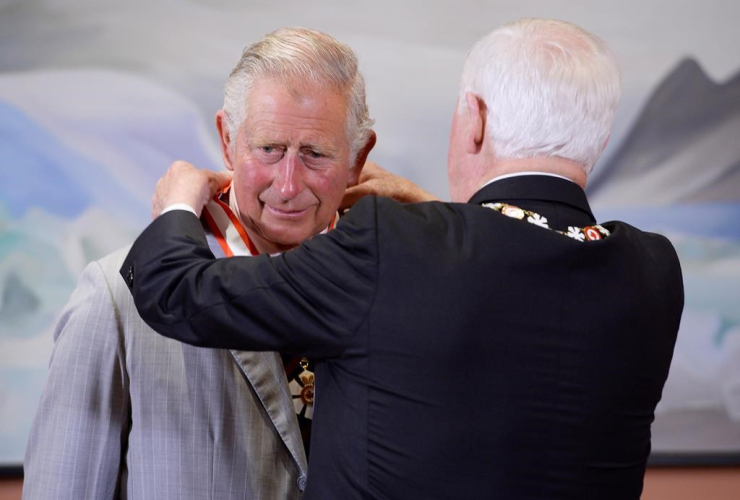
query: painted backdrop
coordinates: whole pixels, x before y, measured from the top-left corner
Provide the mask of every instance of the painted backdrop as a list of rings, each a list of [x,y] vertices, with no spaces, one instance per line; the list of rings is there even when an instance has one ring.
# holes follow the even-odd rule
[[[700,460],[707,454],[740,457],[740,222],[740,32],[736,28],[740,2],[715,0],[694,1],[624,0],[619,2],[522,0],[388,1],[265,2],[185,0],[106,2],[87,0],[0,0],[0,466],[20,464],[51,352],[54,323],[86,263],[130,242],[149,220],[149,198],[156,180],[174,159],[186,159],[201,167],[221,168],[212,115],[221,105],[221,86],[244,46],[280,26],[299,25],[327,31],[356,49],[368,84],[369,102],[380,140],[370,159],[407,176],[439,196],[447,197],[445,165],[448,128],[465,54],[473,42],[498,25],[520,17],[554,17],[572,21],[600,35],[612,47],[623,70],[624,92],[611,142],[588,187],[599,219],[619,218],[670,237],[678,249],[683,266],[687,302],[672,369],[654,427],[654,451]]]

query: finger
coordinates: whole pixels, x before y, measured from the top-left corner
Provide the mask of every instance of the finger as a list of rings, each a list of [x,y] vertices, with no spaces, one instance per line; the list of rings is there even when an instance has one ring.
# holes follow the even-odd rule
[[[218,171],[213,173],[214,177],[219,190],[223,190],[232,182],[233,178],[233,171]]]
[[[366,161],[363,168],[365,169],[366,168],[370,170],[370,171],[377,170],[384,170],[378,164],[372,161]]]
[[[196,170],[195,166],[187,161],[181,160],[177,160],[173,162],[168,170],[168,174],[171,170],[173,172],[177,171]]]
[[[229,171],[212,171],[204,170],[203,172],[207,175],[208,181],[208,186],[210,190],[210,195],[209,199],[221,192],[232,182],[233,174]]]
[[[373,178],[378,177],[389,174],[388,172],[376,163],[371,161],[367,161],[363,166],[363,170],[361,176],[363,175],[369,178]]]
[[[353,206],[362,198],[369,195],[375,194],[372,190],[368,188],[364,185],[358,185],[347,189],[343,198],[339,206],[340,211],[342,211],[350,208]]]
[[[161,187],[162,183],[162,177],[157,182],[155,186],[155,190],[151,198],[151,214],[152,220],[156,219],[162,211],[161,202],[158,193]]]
[[[152,195],[151,202],[151,216],[152,220],[156,219],[159,214],[160,210],[158,208],[158,203],[156,193]]]

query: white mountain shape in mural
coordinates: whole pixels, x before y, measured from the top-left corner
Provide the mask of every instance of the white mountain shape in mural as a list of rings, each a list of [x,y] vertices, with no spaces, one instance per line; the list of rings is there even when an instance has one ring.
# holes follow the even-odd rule
[[[68,268],[77,277],[88,263],[100,258],[124,246],[131,244],[138,235],[138,231],[118,225],[113,217],[102,209],[92,208],[85,212],[76,220],[70,223],[60,244],[60,251]]]
[[[22,340],[50,333],[62,308],[69,298],[69,294],[86,264],[132,242],[136,235],[136,231],[123,226],[103,210],[93,207],[71,222],[37,208],[31,211],[19,221],[10,221],[5,231],[5,239],[12,239],[12,245],[4,246],[0,269],[0,351],[13,352],[21,348]],[[4,342],[13,342],[13,349],[4,350],[9,346]]]
[[[607,163],[590,180],[588,190],[593,204],[603,206],[635,205],[648,206],[706,202],[740,202],[740,72],[724,83],[716,83],[709,78],[696,61],[686,58],[660,83],[649,99],[632,129]]]

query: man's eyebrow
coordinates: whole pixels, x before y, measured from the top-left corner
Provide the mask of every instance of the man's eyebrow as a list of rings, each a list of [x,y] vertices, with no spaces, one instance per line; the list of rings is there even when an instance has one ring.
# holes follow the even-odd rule
[[[340,149],[332,145],[316,143],[314,142],[309,142],[307,143],[302,143],[300,147],[302,149],[311,149],[326,155],[336,155]]]
[[[283,143],[278,139],[273,137],[271,138],[260,136],[252,136],[247,138],[247,144],[251,147],[256,147],[272,145],[278,145]]]

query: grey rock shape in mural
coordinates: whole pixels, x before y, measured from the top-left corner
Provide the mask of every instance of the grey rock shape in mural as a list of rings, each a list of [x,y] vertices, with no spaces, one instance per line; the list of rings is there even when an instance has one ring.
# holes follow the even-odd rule
[[[694,59],[684,59],[658,86],[648,100],[635,124],[607,163],[599,167],[587,189],[594,203],[601,206],[654,206],[695,203],[731,203],[740,201],[740,71],[724,83],[719,84],[710,79]]]
[[[16,273],[10,272],[4,283],[4,288],[0,296],[0,319],[5,325],[16,323],[25,316],[31,315],[37,312],[40,308],[41,302],[35,291],[26,286]]]

